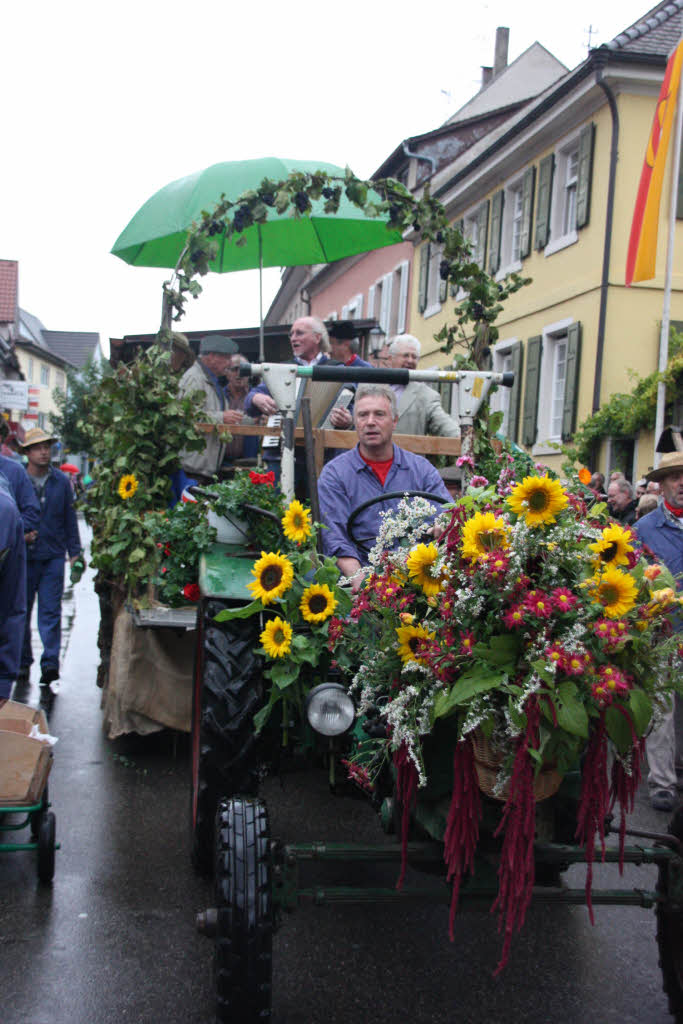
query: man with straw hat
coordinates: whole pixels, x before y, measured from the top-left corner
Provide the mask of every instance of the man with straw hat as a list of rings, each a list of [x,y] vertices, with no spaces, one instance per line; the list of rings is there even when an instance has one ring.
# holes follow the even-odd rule
[[[32,660],[30,620],[33,602],[36,597],[38,602],[38,628],[43,646],[40,683],[43,698],[47,700],[49,692],[57,693],[56,681],[59,677],[59,659],[61,639],[61,607],[64,584],[65,557],[68,553],[71,565],[82,551],[71,486],[67,476],[51,465],[52,446],[56,439],[38,427],[26,432],[22,450],[28,459],[27,471],[40,505],[40,519],[37,538],[27,547],[27,574],[26,619],[19,682],[27,681]]]
[[[676,580],[678,592],[683,591],[683,450],[664,453],[659,466],[645,477],[648,482],[660,483],[661,500],[657,508],[636,522],[634,528],[639,538],[669,570]],[[673,706],[659,726],[647,739],[647,752],[649,767],[648,782],[652,806],[655,810],[670,812],[675,804],[677,781],[675,765],[676,739],[675,734],[674,711]],[[683,631],[683,622],[679,617],[676,622],[677,632]]]

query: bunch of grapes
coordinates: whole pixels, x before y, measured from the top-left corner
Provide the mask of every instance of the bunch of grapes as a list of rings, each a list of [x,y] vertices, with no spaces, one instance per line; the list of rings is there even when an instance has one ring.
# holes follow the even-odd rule
[[[303,214],[308,211],[310,205],[309,200],[305,192],[299,191],[294,196],[294,202],[299,212]]]

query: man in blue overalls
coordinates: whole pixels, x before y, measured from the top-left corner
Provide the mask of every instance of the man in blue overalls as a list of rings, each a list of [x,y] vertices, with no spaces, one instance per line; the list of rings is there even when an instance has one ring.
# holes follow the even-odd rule
[[[71,486],[66,475],[50,465],[52,445],[55,439],[38,427],[27,432],[22,448],[28,459],[27,470],[40,504],[41,515],[37,539],[27,548],[27,586],[26,621],[19,679],[26,679],[32,662],[30,621],[33,602],[36,596],[38,600],[38,627],[43,647],[40,684],[45,689],[59,678],[59,660],[61,637],[61,605],[64,582],[64,565],[67,552],[71,565],[82,552]]]
[[[17,674],[24,627],[26,591],[26,546],[24,538],[24,523],[5,477],[0,475],[0,700],[9,698],[13,682]]]

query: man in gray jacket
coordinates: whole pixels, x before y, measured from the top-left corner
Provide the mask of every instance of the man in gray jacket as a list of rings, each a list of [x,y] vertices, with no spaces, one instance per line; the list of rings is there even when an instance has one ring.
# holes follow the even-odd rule
[[[199,357],[182,376],[178,384],[179,395],[183,397],[203,391],[203,416],[206,421],[221,425],[234,425],[243,422],[243,412],[230,408],[225,392],[225,381],[234,355],[238,354],[239,348],[233,340],[224,336],[215,335],[202,338],[199,350]],[[206,435],[206,445],[204,451],[182,451],[181,456],[182,469],[201,484],[206,484],[219,472],[227,446],[217,430]]]

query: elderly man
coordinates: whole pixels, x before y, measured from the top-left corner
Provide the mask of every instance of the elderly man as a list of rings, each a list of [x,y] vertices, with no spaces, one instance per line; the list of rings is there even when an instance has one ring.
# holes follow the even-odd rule
[[[199,357],[185,372],[180,379],[178,386],[179,395],[183,397],[203,392],[203,415],[208,422],[228,425],[242,423],[243,412],[229,408],[224,386],[232,357],[238,353],[238,346],[232,339],[216,335],[202,338],[199,349]],[[226,445],[217,431],[206,435],[206,443],[203,451],[182,451],[181,456],[182,468],[188,476],[204,484],[208,482],[219,473],[225,455]]]
[[[323,533],[324,553],[335,558],[342,574],[354,578],[354,590],[360,586],[363,552],[347,533],[347,521],[351,512],[370,499],[390,492],[419,490],[435,494],[448,503],[452,500],[438,472],[426,459],[400,448],[393,443],[392,437],[398,418],[396,398],[390,386],[379,384],[363,384],[357,388],[354,412],[354,423],[358,436],[358,446],[336,457],[324,467],[318,482],[321,519],[327,528]],[[357,521],[358,536],[371,544],[376,538],[380,524],[380,511],[396,507],[400,499],[393,498],[377,504],[360,514]]]
[[[632,485],[622,476],[610,480],[607,495],[608,506],[611,516],[625,526],[631,526],[635,522],[637,502],[634,497]]]
[[[327,325],[332,358],[345,366],[362,367],[369,367],[373,365],[364,360],[358,355],[359,343],[353,322],[348,320],[330,321]]]
[[[242,354],[237,354],[230,357],[227,379],[226,398],[230,410],[239,412],[243,423],[253,423],[252,419],[244,414],[244,408],[249,388],[249,377],[240,375],[240,369],[242,365],[247,365],[249,361]],[[235,436],[226,446],[224,462],[239,459],[255,458],[258,453],[259,437],[241,436]]]
[[[296,319],[291,327],[289,336],[294,362],[300,365],[312,365],[330,361],[329,353],[329,337],[324,322],[315,316],[306,316]],[[245,409],[248,415],[256,417],[262,414],[269,416],[275,414],[279,411],[265,384],[261,383],[250,391],[245,402]]]
[[[646,480],[660,483],[662,499],[657,508],[636,522],[635,530],[639,538],[670,571],[676,579],[679,593],[683,590],[683,452],[675,451],[663,455],[659,467],[647,475]],[[649,767],[648,783],[652,807],[656,810],[668,813],[673,809],[676,795],[677,781],[675,765],[676,743],[673,706],[660,725],[647,739],[647,752]],[[679,618],[677,622],[677,632],[683,631],[683,621]]]

